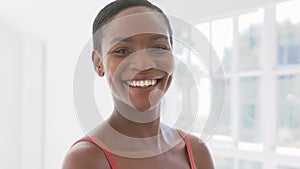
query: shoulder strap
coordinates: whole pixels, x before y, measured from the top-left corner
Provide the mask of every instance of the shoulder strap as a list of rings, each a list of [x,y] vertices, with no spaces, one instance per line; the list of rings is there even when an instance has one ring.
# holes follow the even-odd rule
[[[120,169],[115,159],[112,154],[113,153],[110,153],[107,147],[99,140],[94,137],[90,136],[86,136],[88,137],[85,137],[77,141],[72,145],[74,145],[80,142],[85,141],[92,143],[99,147],[104,153],[112,169]]]
[[[88,136],[77,141],[72,145],[74,145],[78,143],[83,141],[87,141],[92,143],[99,147],[104,153],[112,169],[120,169],[115,159],[112,154],[112,153],[109,152],[107,147],[100,141],[94,137]],[[197,169],[195,164],[194,157],[192,151],[191,144],[188,135],[183,132],[184,131],[179,130],[178,131],[182,137],[184,139],[188,155],[190,164],[191,165],[191,169]]]
[[[182,137],[184,139],[187,150],[190,163],[191,167],[191,169],[197,169],[195,164],[194,157],[192,151],[191,144],[189,138],[187,134],[180,130],[178,130],[178,131]]]

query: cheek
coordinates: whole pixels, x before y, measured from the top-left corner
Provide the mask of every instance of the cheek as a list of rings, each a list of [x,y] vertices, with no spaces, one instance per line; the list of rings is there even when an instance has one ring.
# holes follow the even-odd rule
[[[174,59],[172,55],[168,55],[168,56],[161,57],[156,60],[157,68],[165,72],[170,75],[171,74],[173,73],[175,64]]]
[[[104,68],[106,76],[110,83],[112,83],[114,78],[118,78],[120,73],[121,72],[122,72],[121,68],[120,67],[120,63],[121,63],[123,59],[115,58],[112,56],[107,56],[109,57],[105,60],[104,64]]]

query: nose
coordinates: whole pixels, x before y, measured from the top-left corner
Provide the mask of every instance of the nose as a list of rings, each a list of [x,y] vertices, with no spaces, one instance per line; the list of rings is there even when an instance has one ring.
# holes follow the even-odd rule
[[[148,49],[142,49],[144,50],[140,50],[133,53],[129,56],[129,68],[134,69],[138,71],[140,71],[147,70],[152,68],[156,68],[156,61],[155,56],[150,55]]]

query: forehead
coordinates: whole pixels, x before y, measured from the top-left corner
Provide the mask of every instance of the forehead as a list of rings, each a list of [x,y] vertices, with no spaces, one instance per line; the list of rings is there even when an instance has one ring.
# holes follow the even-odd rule
[[[126,16],[139,13],[154,12],[158,12],[155,10],[147,7],[141,6],[136,6],[134,7],[130,7],[126,9],[123,10],[117,14],[113,17],[112,16],[112,20]]]
[[[122,11],[112,18],[111,22],[107,23],[103,28],[102,30],[103,34],[102,38],[104,42],[108,42],[112,39],[116,37],[130,37],[141,34],[159,34],[169,36],[168,29],[168,27],[161,13],[155,11],[155,10],[145,7],[132,7]]]

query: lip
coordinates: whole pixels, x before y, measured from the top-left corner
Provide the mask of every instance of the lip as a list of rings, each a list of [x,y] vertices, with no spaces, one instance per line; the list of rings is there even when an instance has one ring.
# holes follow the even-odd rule
[[[157,69],[151,68],[151,69],[139,71],[135,70],[131,70],[131,69],[122,73],[121,76],[121,80],[124,81],[138,80],[157,79],[162,79],[166,74],[166,72]]]
[[[163,78],[163,75],[161,75],[149,74],[145,75],[138,74],[134,76],[133,77],[122,80],[122,81],[126,81],[125,82],[127,81],[138,80],[159,80]]]
[[[130,89],[128,90],[134,91],[134,92],[143,94],[148,93],[152,91],[160,85],[163,80],[163,78],[150,78],[153,79],[157,80],[156,84],[152,86],[144,87],[145,88],[141,87],[136,87],[128,85],[127,81],[122,82],[126,85],[124,86],[126,86]],[[131,80],[149,80],[149,76],[148,78],[144,79],[146,78],[135,78]]]
[[[157,88],[162,84],[166,75],[165,72],[163,72],[159,70],[153,69],[149,69],[151,70],[146,70],[138,72],[134,71],[128,71],[124,72],[123,77],[121,80],[125,87],[134,92],[137,93],[143,94],[148,93]],[[130,86],[128,83],[128,81],[140,81],[143,80],[157,80],[156,84],[152,86],[151,85],[147,87],[140,87]]]

